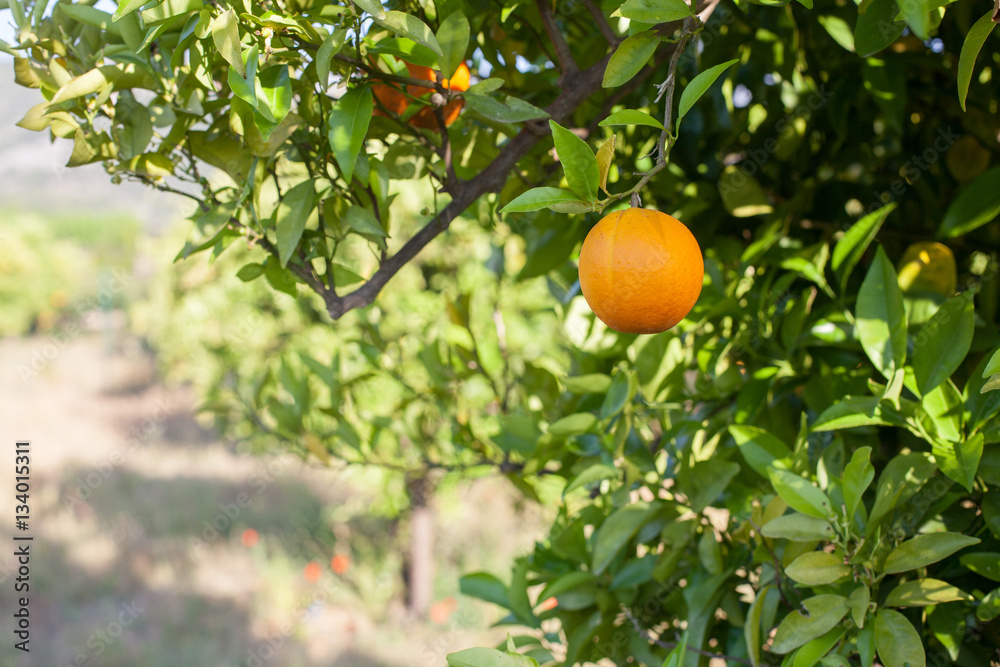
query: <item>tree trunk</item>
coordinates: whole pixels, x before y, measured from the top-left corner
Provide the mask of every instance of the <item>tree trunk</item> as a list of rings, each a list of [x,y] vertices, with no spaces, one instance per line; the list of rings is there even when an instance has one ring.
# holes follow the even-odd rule
[[[419,617],[425,617],[433,600],[434,566],[434,515],[430,502],[433,492],[433,483],[425,476],[407,479],[407,489],[410,501],[409,542],[409,550],[406,575],[407,589],[407,604],[411,613]]]

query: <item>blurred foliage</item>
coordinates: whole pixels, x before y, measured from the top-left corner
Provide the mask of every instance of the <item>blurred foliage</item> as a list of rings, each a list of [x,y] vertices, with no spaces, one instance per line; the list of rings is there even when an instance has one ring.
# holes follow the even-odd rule
[[[126,294],[124,285],[111,289],[112,271],[131,271],[138,225],[134,219],[117,216],[99,218],[61,214],[41,214],[12,211],[0,218],[0,335],[22,335],[33,331],[43,332],[62,322],[78,322],[86,312],[99,307],[122,306]]]

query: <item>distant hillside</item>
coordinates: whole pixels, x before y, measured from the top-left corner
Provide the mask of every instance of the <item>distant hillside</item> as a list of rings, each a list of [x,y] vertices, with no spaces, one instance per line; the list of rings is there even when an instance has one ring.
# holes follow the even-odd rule
[[[42,100],[38,91],[26,89],[14,83],[12,61],[5,57],[0,60],[0,215],[11,210],[110,212],[128,212],[140,219],[148,229],[155,230],[183,216],[185,203],[174,197],[153,191],[137,183],[112,184],[100,163],[71,169],[64,166],[71,151],[71,142],[63,139],[51,144],[49,132],[32,132],[14,125],[28,109]]]

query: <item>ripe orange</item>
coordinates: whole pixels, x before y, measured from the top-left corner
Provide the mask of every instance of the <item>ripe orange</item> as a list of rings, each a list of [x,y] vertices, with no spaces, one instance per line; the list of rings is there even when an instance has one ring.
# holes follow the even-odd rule
[[[307,582],[314,583],[318,581],[322,573],[320,565],[315,562],[310,562],[305,566],[304,575]]]
[[[658,333],[672,328],[689,313],[700,295],[704,273],[703,257],[698,243],[687,227],[671,216],[661,212],[633,207],[607,215],[590,231],[582,247],[579,260],[580,286],[586,301],[597,316],[610,327],[622,333]]]
[[[401,115],[406,111],[410,101],[404,93],[399,89],[387,84],[379,84],[372,87],[373,94],[385,108],[397,115]],[[445,89],[462,92],[469,89],[471,74],[467,65],[462,63],[451,78],[443,80],[442,84]],[[412,126],[424,129],[434,129],[438,127],[433,107],[425,107],[408,120]],[[411,78],[433,82],[436,80],[436,72],[432,68],[404,62]],[[464,105],[464,101],[459,99],[450,101],[442,108],[446,126],[450,126],[458,117]],[[417,86],[407,86],[407,92],[410,96],[419,97],[433,92],[432,88]],[[374,115],[384,115],[380,110],[376,110]]]
[[[331,560],[331,569],[338,575],[343,575],[350,569],[350,560],[349,556],[342,554],[337,554]]]
[[[248,548],[251,548],[257,544],[259,539],[259,534],[255,529],[249,528],[243,532],[241,539],[242,545]]]

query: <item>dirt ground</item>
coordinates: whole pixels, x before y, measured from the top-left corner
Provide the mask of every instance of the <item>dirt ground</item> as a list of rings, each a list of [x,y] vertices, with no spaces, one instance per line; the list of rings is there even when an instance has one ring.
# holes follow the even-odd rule
[[[487,479],[466,486],[438,509],[436,597],[441,600],[435,620],[411,620],[402,609],[399,555],[379,552],[395,523],[367,512],[379,488],[364,471],[333,471],[286,456],[263,458],[242,454],[237,444],[223,442],[194,419],[195,400],[183,390],[156,383],[151,358],[137,341],[123,334],[109,336],[96,331],[69,340],[51,335],[0,341],[0,429],[5,456],[0,457],[0,637],[0,664],[7,666],[229,666],[440,667],[449,651],[500,642],[506,630],[488,626],[501,617],[500,610],[460,596],[457,582],[461,573],[486,568],[507,579],[511,559],[526,552],[542,530],[538,507],[514,512],[514,494],[503,479]],[[14,534],[30,536],[30,655],[14,650],[12,636],[17,564],[13,556]],[[14,440],[31,440],[31,520],[26,533],[14,529]],[[329,568],[332,552],[349,554],[352,566],[341,577]],[[322,565],[319,582],[306,582],[302,566],[311,559]],[[315,540],[318,526],[337,536],[334,545]],[[258,542],[250,547],[243,543],[248,528],[256,531]]]

